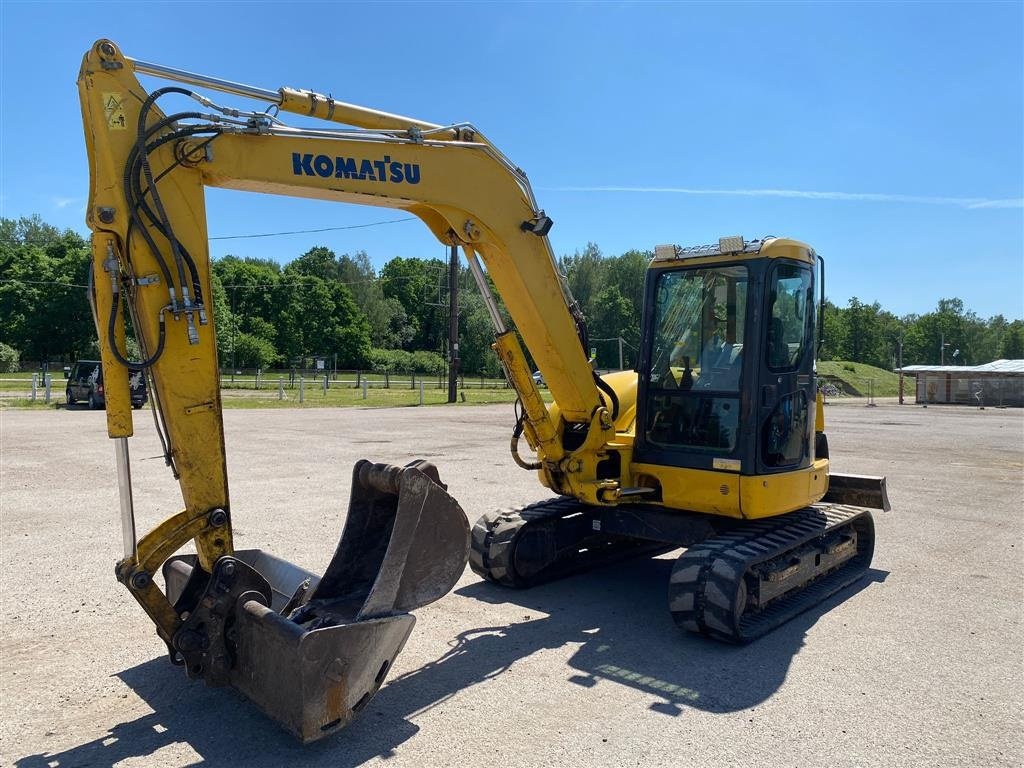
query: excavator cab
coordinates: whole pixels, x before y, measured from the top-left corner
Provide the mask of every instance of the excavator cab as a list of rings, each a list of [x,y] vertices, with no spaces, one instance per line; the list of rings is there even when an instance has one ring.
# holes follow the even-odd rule
[[[644,464],[700,470],[731,470],[743,475],[768,475],[809,470],[815,461],[815,392],[814,377],[817,267],[815,253],[800,243],[775,239],[747,243],[740,238],[724,238],[719,246],[683,250],[661,247],[648,275],[645,327],[645,346],[638,386],[638,427],[633,459]],[[788,498],[791,509],[804,505],[808,498]],[[772,507],[762,510],[760,516],[788,511]],[[752,512],[743,508],[743,497],[739,497],[737,512]]]

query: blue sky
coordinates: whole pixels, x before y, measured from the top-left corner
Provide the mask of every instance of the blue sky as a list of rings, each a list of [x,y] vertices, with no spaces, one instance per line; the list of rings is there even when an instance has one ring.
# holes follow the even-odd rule
[[[1024,3],[859,4],[509,3],[23,3],[0,0],[0,213],[8,218],[39,213],[47,222],[85,232],[83,213],[88,180],[75,82],[81,56],[96,38],[110,37],[133,57],[272,89],[285,85],[328,92],[339,99],[442,123],[471,121],[529,174],[541,204],[556,223],[550,236],[557,255],[574,252],[594,240],[607,255],[663,243],[698,244],[729,234],[792,236],[812,243],[828,260],[829,296],[842,305],[853,295],[901,314],[930,312],[940,297],[958,296],[981,316],[1024,317]],[[232,235],[355,225],[398,218],[385,210],[210,189],[208,203],[210,235]],[[444,257],[444,250],[417,221],[336,232],[210,243],[213,257],[231,253],[289,260],[317,244],[341,253],[364,249],[378,266],[394,256]]]

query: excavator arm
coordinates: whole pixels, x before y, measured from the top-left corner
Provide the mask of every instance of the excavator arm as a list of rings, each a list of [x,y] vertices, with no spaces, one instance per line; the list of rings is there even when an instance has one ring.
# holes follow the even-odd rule
[[[597,502],[593,466],[612,433],[609,403],[595,377],[580,339],[582,320],[559,275],[546,234],[552,223],[537,205],[526,176],[469,124],[446,127],[341,103],[308,91],[266,91],[125,58],[110,41],[101,41],[86,55],[79,83],[93,180],[88,218],[98,238],[96,262],[110,263],[110,253],[130,249],[131,280],[154,278],[137,289],[134,301],[148,346],[193,347],[185,357],[204,358],[202,370],[189,371],[189,379],[209,388],[216,361],[207,339],[213,332],[207,308],[205,319],[187,308],[188,269],[162,267],[181,251],[192,258],[207,300],[209,263],[203,190],[209,186],[402,209],[422,219],[441,243],[461,245],[485,293],[498,336],[496,348],[524,405],[526,438],[543,456],[545,482],[556,491]],[[176,87],[147,93],[134,75],[138,71],[271,101],[276,108],[348,124],[356,128],[293,129],[266,113],[222,109],[192,90]],[[516,336],[506,329],[483,279],[479,255],[559,406],[560,425],[553,422],[537,391]],[[198,100],[200,108],[166,117],[155,105],[155,99],[173,94]],[[588,435],[574,440],[572,461],[566,458],[565,423]],[[216,405],[216,392],[190,393],[186,399]],[[200,434],[212,435],[211,426],[192,418]],[[189,487],[212,488],[211,479],[204,477]],[[155,222],[138,212],[140,207],[157,216]],[[171,289],[177,289],[178,311],[174,311]],[[169,324],[183,326],[173,340]],[[151,367],[159,380],[159,359]],[[165,173],[156,185],[147,181]],[[195,332],[202,343],[190,344]]]
[[[463,248],[495,323],[497,352],[524,408],[516,434],[522,432],[538,456],[541,481],[560,494],[597,504],[618,481],[598,478],[597,466],[614,442],[614,394],[596,378],[587,359],[582,319],[558,274],[547,234],[552,222],[537,205],[525,176],[470,125],[443,126],[345,104],[316,93],[285,88],[267,91],[129,59],[109,40],[98,41],[85,56],[78,81],[90,170],[88,223],[93,232],[92,301],[105,372],[108,434],[115,439],[125,550],[116,575],[149,614],[174,661],[211,685],[232,684],[305,741],[342,727],[377,689],[413,626],[408,611],[446,594],[464,568],[469,534],[464,514],[428,464],[399,468],[362,462],[355,468],[351,506],[338,551],[321,578],[259,551],[235,551],[224,444],[204,192],[208,186],[401,209],[423,220],[440,242]],[[141,537],[136,536],[127,438],[133,433],[127,364],[144,367],[151,382],[156,423],[166,459],[180,485],[185,508]],[[267,112],[250,112],[220,106],[187,85],[198,85],[270,102]],[[517,332],[523,337],[559,406],[552,418],[532,378]],[[481,259],[510,312],[516,330],[506,328],[484,276]],[[322,119],[322,128],[292,128],[276,115],[287,111]],[[124,343],[126,322],[133,328],[143,360],[128,361]],[[135,76],[142,73],[178,81],[148,92]],[[280,694],[285,680],[302,680],[298,693]],[[173,556],[188,541],[195,542],[196,556]],[[176,113],[163,109],[171,99],[185,106]],[[153,578],[162,567],[166,588],[162,591]]]

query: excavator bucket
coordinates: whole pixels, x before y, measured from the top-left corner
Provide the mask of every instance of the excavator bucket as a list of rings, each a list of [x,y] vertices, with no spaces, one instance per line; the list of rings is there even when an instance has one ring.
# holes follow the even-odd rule
[[[211,574],[200,569],[196,556],[175,556],[163,568],[168,597],[184,620],[172,641],[172,659],[184,665],[190,677],[205,679],[208,685],[232,685],[305,744],[341,729],[363,709],[381,685],[416,622],[408,612],[444,596],[455,584],[465,568],[469,543],[468,519],[459,505],[445,490],[433,465],[421,461],[402,467],[359,461],[354,468],[350,505],[342,536],[331,562],[321,577],[259,550],[243,550],[218,559]]]

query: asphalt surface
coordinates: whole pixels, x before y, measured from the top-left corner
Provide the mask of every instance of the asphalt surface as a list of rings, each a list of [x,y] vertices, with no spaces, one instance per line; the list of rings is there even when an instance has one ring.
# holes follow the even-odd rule
[[[666,587],[674,554],[623,564],[520,593],[484,584],[468,569],[452,594],[418,611],[418,625],[381,691],[349,729],[304,748],[230,689],[207,689],[169,663],[147,617],[112,576],[121,546],[113,446],[105,435],[103,414],[84,410],[0,411],[0,766],[356,766],[753,766],[1021,765],[1024,701],[1022,550],[1024,546],[1024,411],[846,403],[826,409],[834,471],[888,476],[892,513],[876,515],[878,541],[872,569],[864,580],[747,648],[724,647],[677,631],[666,609]],[[320,572],[333,553],[347,504],[351,466],[358,457],[401,464],[418,457],[431,458],[472,521],[483,511],[539,500],[547,493],[507,456],[511,406],[490,407],[302,410],[232,410],[225,413],[236,547],[259,547]],[[133,469],[140,531],[180,509],[177,485],[163,465],[150,419],[137,418]]]

